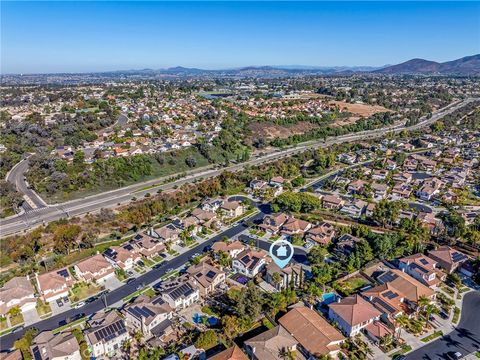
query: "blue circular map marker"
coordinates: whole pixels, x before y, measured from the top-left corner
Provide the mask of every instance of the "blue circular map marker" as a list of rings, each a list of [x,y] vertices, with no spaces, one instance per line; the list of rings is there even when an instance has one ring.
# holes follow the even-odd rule
[[[288,265],[288,264],[292,258],[294,253],[294,249],[291,243],[286,240],[280,239],[271,244],[269,251],[270,256],[279,267],[283,268]]]

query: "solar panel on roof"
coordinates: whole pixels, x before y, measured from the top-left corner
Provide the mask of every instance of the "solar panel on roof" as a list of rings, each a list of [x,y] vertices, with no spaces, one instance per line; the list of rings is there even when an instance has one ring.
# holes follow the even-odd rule
[[[216,273],[214,271],[210,270],[206,275],[206,277],[211,279],[215,277]]]
[[[68,271],[65,269],[61,269],[63,270],[60,270],[56,273],[59,274],[61,276],[66,278],[69,277]]]
[[[428,263],[429,262],[425,259],[424,258],[420,259],[420,261],[423,265],[427,265]]]
[[[455,251],[452,255],[452,259],[455,263],[456,262],[466,259],[464,258],[467,258],[466,255],[456,252]]]
[[[396,298],[398,295],[389,290],[389,291],[384,294],[385,297],[391,300],[392,299]]]
[[[397,275],[389,271],[390,272],[385,273],[382,275],[381,276],[381,281],[386,282],[390,282],[394,280],[398,277]]]
[[[382,300],[378,298],[375,298],[373,302],[378,304],[379,305],[383,308],[392,313],[394,313],[396,310],[391,306]]]

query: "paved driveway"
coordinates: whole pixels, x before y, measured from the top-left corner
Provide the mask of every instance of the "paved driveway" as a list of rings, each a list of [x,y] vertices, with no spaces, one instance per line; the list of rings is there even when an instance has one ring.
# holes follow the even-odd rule
[[[452,332],[410,353],[406,356],[408,360],[428,360],[447,359],[446,354],[451,351],[456,352],[457,351],[465,355],[480,350],[480,292],[473,291],[465,294],[463,302],[463,309],[460,323]]]
[[[111,291],[116,289],[117,288],[118,288],[125,284],[119,280],[116,276],[112,276],[106,279],[104,284],[105,288]]]

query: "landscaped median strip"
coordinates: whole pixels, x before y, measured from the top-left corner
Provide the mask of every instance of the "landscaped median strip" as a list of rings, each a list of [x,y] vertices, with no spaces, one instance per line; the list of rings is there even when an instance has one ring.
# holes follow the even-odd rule
[[[443,336],[443,332],[439,330],[440,331],[435,331],[435,332],[421,339],[420,340],[425,343],[429,342],[430,341],[439,337]]]
[[[461,314],[460,308],[456,307],[454,309],[453,319],[452,317],[452,322],[453,324],[457,324],[460,318],[460,314]]]

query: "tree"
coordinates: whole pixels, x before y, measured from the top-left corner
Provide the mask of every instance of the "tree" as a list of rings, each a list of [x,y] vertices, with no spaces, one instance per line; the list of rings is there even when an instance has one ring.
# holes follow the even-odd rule
[[[279,273],[278,272],[274,272],[271,277],[272,281],[276,288],[280,283],[281,283],[282,279]]]
[[[315,245],[310,251],[307,255],[308,260],[312,266],[315,265],[324,263],[325,258],[328,254],[328,250],[324,247],[319,245]]]
[[[218,336],[214,330],[208,330],[206,331],[201,333],[195,342],[195,346],[202,349],[207,350],[217,345],[218,340]]]
[[[23,357],[24,360],[28,360],[32,359],[31,353],[30,351],[30,347],[32,344],[34,337],[38,334],[38,330],[34,328],[30,328],[25,331],[25,332],[24,336],[18,340],[14,342],[14,347],[15,349],[19,349],[22,353]]]
[[[22,312],[19,306],[14,306],[16,307],[13,307],[8,310],[8,314],[10,317],[14,317],[18,316]]]
[[[398,339],[402,338],[401,337],[401,329],[407,327],[409,323],[409,318],[405,315],[401,315],[395,318],[395,322],[399,325],[398,334]]]
[[[427,327],[429,326],[430,322],[430,317],[432,314],[436,314],[440,313],[440,309],[435,305],[430,303],[424,307],[424,311],[426,319],[426,323]]]
[[[456,273],[451,273],[447,275],[447,280],[452,283],[455,287],[455,288],[459,288],[461,286],[462,282],[460,276]]]

